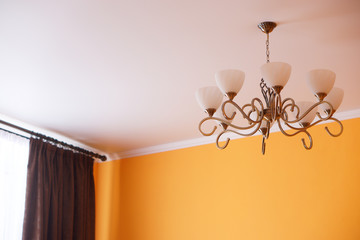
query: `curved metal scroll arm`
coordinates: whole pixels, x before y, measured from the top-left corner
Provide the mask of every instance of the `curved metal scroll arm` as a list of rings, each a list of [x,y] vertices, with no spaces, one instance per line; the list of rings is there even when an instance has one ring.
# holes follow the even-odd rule
[[[307,136],[309,140],[309,144],[311,145],[307,146],[307,145],[303,137],[301,140],[305,149],[310,150],[312,148],[313,144],[312,138],[310,134],[306,131],[302,131],[305,133],[306,133]]]
[[[210,136],[214,134],[217,128],[216,124],[211,131],[207,133],[202,130],[202,126],[206,121],[211,120],[220,121],[218,122],[224,123],[229,127],[240,130],[247,130],[252,128],[257,125],[261,126],[260,125],[260,122],[256,122],[245,127],[243,127],[237,126],[229,122],[219,118],[215,117],[207,117],[200,121],[198,128],[200,132],[203,136]],[[259,127],[255,129],[257,130],[252,131],[251,134],[252,136],[259,128]],[[242,133],[238,133],[234,131],[234,132],[238,134],[243,135]],[[247,135],[245,136],[249,136],[251,135]]]
[[[198,128],[200,132],[203,136],[209,136],[213,135],[217,128],[217,126],[215,125],[210,133],[205,133],[202,129],[202,127],[201,129],[203,123],[208,120],[213,120],[214,118],[214,120],[218,118],[211,117],[207,117],[205,118],[204,119],[200,121]]]
[[[216,146],[220,149],[224,149],[228,146],[230,139],[231,138],[227,138],[225,144],[222,146],[221,147],[219,143],[220,137],[227,131],[224,131],[222,132],[217,136],[216,141]]]
[[[340,131],[338,133],[334,134],[330,131],[328,127],[326,125],[325,129],[329,135],[333,137],[337,137],[341,135],[343,131],[343,126],[342,124],[338,119],[334,118],[330,117],[332,118],[329,118],[329,119],[334,121],[338,123],[340,127]]]
[[[282,114],[286,114],[285,117],[286,115],[286,121],[288,116],[288,115],[286,113],[285,109],[289,107],[290,105],[290,111],[293,112],[296,107],[297,111],[296,117],[298,117],[299,113],[299,109],[297,105],[295,103],[294,99],[290,98],[287,98],[285,99],[281,102],[280,100],[280,104],[282,104],[278,107],[280,108],[279,110],[279,114],[284,115]],[[289,103],[285,105],[285,103],[288,103],[286,102],[291,102]],[[284,106],[286,107],[283,107]]]
[[[329,102],[325,101],[318,102],[313,105],[299,117],[300,111],[299,112],[299,107],[295,104],[294,100],[290,98],[286,98],[283,103],[285,103],[285,101],[291,101],[291,103],[284,106],[283,107],[281,111],[280,117],[284,122],[288,124],[295,123],[299,122],[301,120],[313,110],[317,107],[322,104],[325,104],[329,106],[329,110],[324,117],[319,114],[321,113],[317,112],[316,114],[320,120],[316,122],[316,124],[312,124],[312,126],[315,125],[319,122],[327,120],[331,118],[333,114],[334,111],[332,106]],[[287,108],[289,108],[290,106],[290,111],[297,110],[296,115],[296,119],[292,121],[288,120]]]
[[[260,123],[256,125],[258,126],[251,132],[249,133],[242,133],[229,129],[224,130],[217,136],[216,140],[216,144],[219,149],[224,149],[228,146],[230,139],[231,138],[227,138],[224,145],[222,146],[219,144],[221,136],[226,133],[230,132],[241,136],[251,136],[255,134],[259,129],[261,125]]]
[[[280,130],[284,135],[289,137],[294,136],[300,133],[305,133],[307,136],[309,140],[309,147],[306,143],[304,138],[301,139],[301,140],[303,144],[304,148],[308,150],[312,148],[313,144],[312,138],[310,134],[307,130],[307,128],[300,128],[302,129],[293,128],[294,130],[298,130],[294,133],[290,134],[285,131],[281,125],[280,120],[279,118],[278,121],[277,119],[278,125]],[[287,126],[291,127],[291,126],[285,123]]]
[[[259,98],[253,98],[250,104],[246,104],[242,107],[241,107],[234,102],[235,101],[229,100],[225,101],[222,105],[221,109],[224,116],[226,120],[233,120],[236,112],[233,113],[232,116],[227,116],[225,109],[226,104],[231,104],[241,113],[242,117],[248,121],[250,125],[253,125],[257,123],[261,122],[261,121],[263,117],[263,112],[264,108],[263,104]],[[256,112],[257,113],[257,117],[256,120],[252,120],[250,117],[250,113],[252,112]],[[247,107],[251,107],[251,109],[247,115],[245,112],[245,108]],[[256,101],[260,105],[260,109],[255,105]],[[237,128],[240,129],[242,128]]]
[[[200,132],[203,136],[210,136],[214,134],[217,128],[216,124],[210,132],[203,132],[202,127],[203,123],[209,120],[215,120],[225,124],[229,127],[231,127],[238,130],[247,130],[252,128],[257,125],[258,125],[255,129],[255,130],[248,134],[239,133],[234,131],[233,132],[239,135],[246,136],[250,136],[254,134],[259,128],[262,120],[264,116],[263,113],[263,108],[264,110],[263,104],[259,98],[253,98],[250,104],[247,104],[242,108],[237,105],[236,103],[231,100],[229,100],[225,101],[222,105],[222,112],[225,118],[225,120],[223,119],[215,117],[207,117],[200,121],[198,128]],[[241,114],[245,119],[249,121],[249,125],[244,127],[238,126],[231,123],[227,121],[226,120],[233,120],[235,116],[236,112],[232,113],[232,116],[227,116],[225,110],[225,105],[228,104],[232,104]],[[249,106],[251,107],[251,111],[257,113],[256,120],[252,120],[244,111],[245,110],[242,109],[248,106]],[[256,101],[260,105],[259,109],[256,105]]]

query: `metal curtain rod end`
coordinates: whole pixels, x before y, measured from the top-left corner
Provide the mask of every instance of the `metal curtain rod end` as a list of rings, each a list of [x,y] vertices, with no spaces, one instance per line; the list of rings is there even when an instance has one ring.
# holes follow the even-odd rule
[[[258,24],[259,29],[263,32],[267,34],[271,33],[273,30],[277,25],[275,22],[267,21],[266,22],[262,22]]]

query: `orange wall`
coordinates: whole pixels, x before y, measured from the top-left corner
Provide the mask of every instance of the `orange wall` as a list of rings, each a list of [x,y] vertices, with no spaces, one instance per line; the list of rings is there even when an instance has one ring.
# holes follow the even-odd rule
[[[360,141],[360,119],[344,120],[344,134],[338,138],[331,138],[324,130],[324,124],[311,129],[314,142],[313,150],[307,151],[303,148],[300,137],[289,138],[279,133],[272,133],[267,144],[267,152],[265,156],[261,155],[261,136],[256,136],[232,141],[226,150],[219,150],[212,144],[98,164],[96,166],[96,186],[97,214],[96,222],[97,240],[117,239],[126,240],[249,240],[339,240],[360,240],[360,159],[359,155]]]
[[[121,174],[120,167],[121,161],[110,161],[112,162],[96,163],[94,166],[95,192],[96,211],[95,213],[96,217],[95,218],[96,222],[95,224],[96,228],[95,230],[96,240],[105,240],[120,239],[119,227],[120,207],[120,182]]]

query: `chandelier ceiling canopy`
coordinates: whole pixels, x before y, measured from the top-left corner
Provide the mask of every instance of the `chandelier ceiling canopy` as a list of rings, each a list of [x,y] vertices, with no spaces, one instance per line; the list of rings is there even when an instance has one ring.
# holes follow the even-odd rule
[[[344,91],[334,86],[336,74],[330,70],[324,69],[319,69],[311,70],[307,75],[307,83],[318,101],[314,102],[306,101],[296,102],[291,98],[282,99],[281,92],[290,78],[291,68],[289,64],[281,62],[270,62],[269,41],[269,34],[276,28],[276,23],[272,22],[262,22],[257,26],[267,35],[266,44],[266,63],[260,67],[261,76],[260,85],[260,89],[264,99],[262,101],[258,98],[253,98],[250,103],[241,106],[234,102],[234,99],[241,89],[245,79],[245,73],[239,70],[231,69],[219,71],[215,74],[216,86],[200,88],[196,93],[197,100],[202,109],[209,115],[199,122],[199,130],[203,136],[211,136],[216,132],[217,126],[213,126],[212,130],[208,132],[203,130],[204,123],[210,121],[214,121],[220,125],[221,130],[216,139],[216,144],[218,148],[223,149],[227,147],[230,140],[228,137],[224,144],[220,146],[220,137],[226,133],[233,133],[244,136],[250,136],[259,131],[263,135],[262,148],[262,153],[265,154],[265,141],[269,136],[271,127],[276,123],[280,131],[286,136],[294,136],[298,134],[303,134],[309,139],[306,142],[304,138],[301,139],[304,147],[309,150],[313,145],[313,141],[308,129],[317,124],[324,121],[331,120],[339,124],[339,131],[336,133],[331,132],[326,126],[325,129],[331,137],[336,137],[342,134],[343,128],[342,123],[337,119],[332,116],[340,105],[343,99]],[[234,123],[235,118],[240,118],[240,122],[246,122],[239,125]],[[227,97],[223,102],[223,96]]]

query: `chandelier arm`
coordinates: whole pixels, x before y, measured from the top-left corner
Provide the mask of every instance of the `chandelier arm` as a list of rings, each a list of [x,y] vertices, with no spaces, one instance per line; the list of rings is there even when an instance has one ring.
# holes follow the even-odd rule
[[[328,105],[330,107],[330,111],[326,111],[325,114],[326,114],[325,117],[322,117],[320,113],[318,111],[316,115],[317,115],[319,119],[324,120],[324,121],[330,119],[333,115],[334,111],[335,112],[332,105],[328,102],[326,101],[322,101],[321,104],[323,104],[323,103]]]
[[[229,129],[224,130],[217,136],[216,140],[216,144],[219,149],[224,149],[228,146],[230,139],[231,138],[227,138],[225,144],[222,146],[220,146],[219,141],[221,136],[226,133],[229,132],[239,135],[244,136],[251,136],[255,134],[259,129],[260,128],[260,124],[259,123],[255,130],[249,133],[242,133]]]
[[[242,114],[243,118],[247,119],[250,122],[254,123],[255,122],[251,120],[243,110],[240,106],[233,101],[231,100],[229,100],[225,101],[222,105],[222,111],[225,116],[226,119],[226,114],[224,110],[225,110],[225,105],[229,103],[231,104]],[[236,114],[233,114],[233,118],[235,115]],[[228,119],[231,120],[233,119]]]
[[[281,111],[281,114],[279,114],[280,118],[285,122],[290,123],[296,123],[302,119],[316,107],[322,104],[326,104],[330,107],[330,111],[326,113],[325,117],[321,116],[321,115],[318,111],[316,114],[320,120],[324,121],[330,119],[332,116],[334,112],[332,105],[329,102],[325,101],[320,101],[322,102],[318,102],[313,105],[303,114],[299,117],[299,113],[300,113],[298,106],[293,102],[291,103],[284,106]],[[295,109],[297,110],[296,119],[292,121],[288,120],[287,108],[288,108],[291,107],[289,111],[293,111]],[[293,99],[289,98],[285,100],[291,100],[293,101]],[[284,101],[283,104],[285,101],[284,99]],[[314,125],[316,124],[311,124]]]
[[[280,130],[284,135],[289,137],[294,136],[302,132],[306,131],[306,128],[296,128],[290,125],[285,122],[284,122],[286,126],[287,126],[293,130],[296,130],[296,132],[291,134],[286,132],[283,128],[280,122],[280,119],[277,120],[278,124]]]
[[[232,113],[232,116],[230,117],[227,116],[225,109],[225,105],[229,103],[233,105],[237,108],[238,108],[238,106],[234,101],[230,100],[226,101],[222,104],[221,108],[222,112],[222,113],[226,120],[233,120],[236,114],[236,111]]]
[[[222,146],[219,145],[219,141],[221,136],[226,132],[228,131],[226,130],[223,131],[217,136],[216,141],[216,146],[220,149],[224,149],[228,146],[230,139],[231,138],[227,138],[225,144]]]
[[[271,110],[271,117],[272,121],[275,121],[278,117],[280,113],[281,107],[281,98],[280,94],[276,94],[276,93],[272,95],[273,100],[270,102],[272,103],[270,108]]]
[[[252,107],[251,104],[245,104],[242,108],[244,112],[246,111],[245,108],[250,107]],[[258,118],[261,116],[260,111],[256,108],[257,119],[256,120],[256,121],[260,120]],[[247,117],[250,118],[251,113],[255,112],[251,109],[250,109],[247,114]],[[250,122],[249,123],[250,125]]]
[[[319,123],[325,121],[323,120],[318,120],[309,125],[305,127],[298,128],[293,126],[288,123],[289,122],[284,121],[285,125],[294,130],[301,130],[311,128],[313,126],[318,124]]]
[[[255,102],[258,102],[260,104],[261,108],[260,112],[262,116],[264,111],[264,106],[262,102],[259,98],[253,98],[251,102],[253,112],[256,110],[254,109],[258,110],[259,109],[255,106]],[[262,120],[262,117],[261,118]]]
[[[264,108],[264,106],[262,102],[259,98],[253,98],[251,102],[251,104],[253,108],[253,109],[257,108],[255,105],[256,100],[260,105],[261,107],[261,112]]]
[[[284,118],[281,119],[286,119],[283,121],[288,121],[288,116],[287,112],[284,112],[283,115]]]
[[[334,118],[330,117],[332,118],[329,118],[329,119],[334,121],[338,123],[340,127],[340,129],[339,133],[335,134],[332,133],[326,125],[325,129],[329,135],[333,137],[337,137],[341,135],[343,131],[343,126],[342,124],[338,119]]]
[[[261,122],[264,116],[264,107],[262,101],[258,98],[254,98],[253,100],[252,98],[251,104],[247,104],[243,106],[243,110],[244,109],[248,106],[251,106],[252,108],[250,112],[249,110],[248,117],[250,120],[250,114],[256,111],[257,117],[255,122],[259,122],[259,121]],[[259,111],[257,107],[255,105],[256,100],[260,105],[261,107],[261,111]]]
[[[198,128],[200,132],[203,136],[209,136],[213,135],[217,128],[216,124],[215,126],[214,126],[212,131],[209,133],[207,133],[203,132],[201,128],[203,123],[208,120],[215,119],[212,117],[208,117],[204,118],[204,119],[200,121]]]
[[[206,121],[211,120],[219,121],[220,123],[224,123],[230,127],[240,130],[247,130],[253,128],[257,123],[260,127],[260,123],[258,122],[253,123],[246,127],[243,127],[237,126],[231,123],[219,118],[213,117],[207,117],[200,121],[198,128],[200,132],[203,136],[210,136],[214,134],[217,128],[216,124],[211,131],[212,132],[207,133],[202,130],[202,126]],[[251,135],[247,135],[239,134],[245,136],[249,136]],[[260,128],[258,127],[256,131],[252,131],[255,132]],[[250,134],[253,135],[254,133]]]
[[[282,101],[281,106],[284,106],[286,102],[290,101],[291,102],[290,105],[292,106],[291,111],[293,111],[295,106],[297,106],[295,103],[294,99],[290,98],[286,98]]]
[[[307,129],[321,122],[326,121],[321,119],[313,123],[305,128],[298,128],[294,127],[284,121],[285,125],[294,130],[297,130],[297,132],[293,134],[289,134],[284,131],[283,130],[280,125],[279,128],[280,128],[282,133],[287,136],[293,136],[301,132],[304,132],[308,137],[310,141],[310,146],[307,146],[304,139],[302,137],[302,141],[305,148],[306,149],[308,150],[312,148],[313,142],[312,144],[312,139],[311,135],[307,132]],[[334,118],[329,118],[339,123],[340,127],[340,132],[336,134],[331,133],[328,128],[329,127],[325,127],[325,129],[328,133],[330,135],[334,137],[340,136],[342,134],[343,128],[343,127],[340,121]]]
[[[289,137],[294,136],[300,133],[305,133],[308,137],[310,142],[310,146],[307,146],[305,141],[303,137],[301,140],[303,144],[304,148],[308,150],[311,149],[313,144],[311,135],[310,134],[307,130],[307,128],[303,128],[301,129],[295,128],[290,125],[289,125],[284,122],[286,125],[295,130],[298,130],[295,133],[291,134],[287,133],[282,127],[280,121],[280,119],[277,120],[278,124],[280,130],[284,135]]]
[[[289,114],[288,114],[286,109],[290,107],[291,107],[290,110],[292,113],[296,108],[296,113],[295,118],[298,119],[299,117],[300,110],[298,106],[296,105],[293,106],[292,104],[289,104],[285,105],[282,109],[281,111],[280,109],[280,113],[279,115],[281,119],[285,121],[289,121],[288,118],[289,118]]]
[[[280,109],[282,108],[282,99],[280,94],[275,93],[275,94],[278,98],[277,102],[278,100],[278,104],[277,104]]]
[[[306,131],[303,131],[308,137],[310,143],[310,147],[309,145],[308,147],[303,137],[301,140],[302,142],[304,147],[306,150],[310,150],[312,148],[313,144],[312,138],[310,134]]]
[[[299,115],[298,113],[296,118],[296,119],[292,121],[287,120],[286,121],[283,117],[281,113],[280,118],[288,123],[296,123],[300,121],[301,120],[315,108],[319,105],[323,103],[324,101],[320,102],[318,102],[314,104],[304,113],[299,117],[298,116]],[[286,105],[282,110],[282,113],[286,111],[286,108],[290,105]]]
[[[253,123],[246,127],[243,127],[237,126],[231,123],[226,122],[220,119],[219,121],[223,121],[222,122],[227,124],[228,126],[238,130],[247,130],[252,128],[256,125],[258,124],[260,127],[260,123]],[[242,135],[244,136],[251,136],[249,135]],[[217,118],[216,120],[218,120]],[[241,135],[243,134],[239,134]],[[251,135],[253,135],[252,133]]]
[[[259,98],[253,98],[251,102],[252,111],[255,112],[255,111],[258,113],[257,120],[252,120],[244,111],[241,107],[237,105],[234,101],[230,100],[225,101],[222,108],[223,114],[226,114],[224,110],[225,110],[224,107],[226,104],[230,103],[234,105],[236,109],[238,109],[241,113],[244,119],[248,120],[250,124],[253,124],[260,123],[263,117],[263,108],[264,110],[263,104]],[[261,109],[259,110],[256,105],[255,107],[255,102],[258,102],[261,107]],[[244,128],[237,128],[240,129],[246,129]],[[259,115],[260,112],[260,117]]]
[[[225,130],[224,133],[227,132],[231,132],[241,136],[251,136],[255,134],[259,129],[261,124],[257,124],[257,126],[252,132],[248,133],[244,133],[238,132],[234,130],[230,129]]]
[[[277,118],[281,113],[282,105],[283,107],[282,103],[282,99],[280,94],[277,94],[278,98],[278,101],[276,107],[277,105],[276,113]]]
[[[279,112],[279,116],[284,120],[288,121],[288,119],[289,115],[287,114],[286,109],[291,106],[290,111],[293,112],[295,108],[297,111],[296,118],[300,117],[299,116],[300,111],[298,106],[295,103],[294,99],[290,98],[286,98],[281,102]],[[290,103],[286,104],[286,103],[290,101]]]

